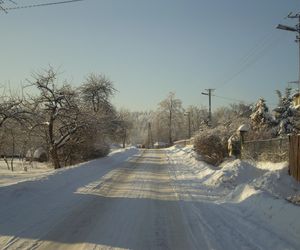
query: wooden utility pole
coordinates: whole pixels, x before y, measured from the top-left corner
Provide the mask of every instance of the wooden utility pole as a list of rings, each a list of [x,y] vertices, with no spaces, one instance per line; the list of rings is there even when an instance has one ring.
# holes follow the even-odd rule
[[[153,142],[152,133],[151,124],[149,121],[148,126],[148,142],[146,143],[148,143],[147,147],[149,148],[153,148]]]
[[[294,32],[296,32],[297,33],[295,42],[298,43],[299,63],[298,68],[299,66],[298,79],[298,92],[300,92],[300,13],[294,14],[292,12],[288,14],[287,18],[292,19],[298,19],[298,25],[297,23],[294,27],[280,24],[275,28],[279,29]]]
[[[190,115],[191,117],[191,112],[188,111],[183,114],[188,117],[188,139],[192,138],[191,137],[191,119]]]
[[[211,88],[207,89],[204,89],[209,92],[202,92],[203,95],[207,95],[209,98],[209,113],[208,118],[209,122],[209,126],[211,126],[212,122],[211,106],[211,99],[212,93],[214,90],[215,89],[210,89]]]

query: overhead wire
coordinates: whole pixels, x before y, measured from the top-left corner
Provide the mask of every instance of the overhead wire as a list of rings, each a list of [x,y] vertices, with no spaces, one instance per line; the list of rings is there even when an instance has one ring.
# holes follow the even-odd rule
[[[229,101],[227,102],[232,101],[240,103],[251,104],[253,104],[257,101],[241,100],[229,97],[222,96],[216,95],[215,94],[213,95],[212,96],[222,99]],[[278,107],[276,106],[278,105],[272,102],[268,102],[268,106],[272,108]]]
[[[269,49],[279,42],[283,37],[284,37],[282,33],[280,36],[276,34],[276,37],[274,33],[270,36],[270,35],[264,39],[263,38],[262,42],[258,43],[251,49],[247,53],[243,58],[238,61],[238,66],[236,71],[219,84],[218,83],[216,89],[219,89],[225,86],[231,82],[232,80],[238,76],[252,65],[254,64],[262,57],[267,53]]]
[[[233,98],[227,97],[216,95],[215,94],[213,95],[212,96],[223,99],[230,101],[233,101],[243,103],[250,103],[252,102],[248,102],[244,100],[241,100]]]
[[[63,1],[58,1],[45,3],[35,4],[24,5],[11,7],[2,7],[0,8],[6,12],[10,10],[14,10],[30,8],[41,7],[54,5],[65,4],[76,2],[84,1],[86,0],[67,0]]]
[[[284,34],[279,35],[278,33],[273,30],[272,30],[260,39],[258,41],[254,46],[250,48],[242,58],[236,62],[235,66],[236,70],[233,70],[233,73],[229,75],[226,79],[222,81],[218,84],[216,84],[216,88],[221,88],[228,84],[235,78],[255,63],[268,52],[269,49],[280,41],[284,36]],[[279,22],[284,20],[287,17],[283,17]]]
[[[216,90],[217,90],[225,86],[231,82],[232,82],[232,80],[238,76],[255,63],[263,56],[267,53],[269,49],[280,41],[284,36],[284,34],[278,35],[273,31],[271,31],[256,43],[253,47],[249,49],[247,53],[235,64],[237,69],[234,73],[228,76],[225,80],[220,83],[216,85]],[[242,100],[216,95],[214,95],[215,97],[223,99],[229,101],[233,101],[243,103],[244,103],[248,101]],[[273,103],[269,103],[269,107],[270,106],[276,107],[277,105]],[[249,103],[254,103],[252,102],[248,102]]]

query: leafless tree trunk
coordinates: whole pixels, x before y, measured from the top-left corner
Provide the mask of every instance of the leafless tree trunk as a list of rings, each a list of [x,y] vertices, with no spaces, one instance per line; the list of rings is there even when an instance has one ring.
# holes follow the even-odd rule
[[[11,130],[10,128],[10,132],[12,141],[12,148],[11,163],[11,170],[14,171],[14,164],[15,148],[15,135],[12,128]]]

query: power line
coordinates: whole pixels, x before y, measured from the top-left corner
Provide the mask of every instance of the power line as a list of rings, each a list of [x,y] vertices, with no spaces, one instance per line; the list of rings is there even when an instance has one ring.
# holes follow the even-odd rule
[[[229,97],[227,97],[216,95],[212,95],[212,96],[222,99],[229,101],[233,101],[241,103],[252,104],[256,103],[256,101],[242,100],[237,99]],[[272,107],[276,107],[278,105],[272,102],[268,102],[268,105]]]
[[[218,89],[223,87],[228,84],[235,78],[247,69],[252,65],[256,63],[259,59],[267,53],[270,48],[280,41],[283,37],[284,36],[276,37],[276,40],[273,34],[272,36],[269,36],[261,42],[256,45],[240,60],[239,59],[240,63],[236,71],[219,84]]]
[[[49,6],[54,5],[65,4],[77,2],[84,1],[86,0],[67,0],[65,1],[49,2],[48,3],[34,4],[18,6],[12,7],[6,7],[8,8],[2,7],[0,4],[0,10],[2,10],[6,12],[10,10],[14,10],[30,8],[41,7]]]
[[[280,41],[283,37],[284,36],[276,36],[276,33],[273,31],[271,31],[265,35],[251,48],[246,53],[241,59],[237,61],[234,67],[235,68],[237,68],[237,70],[232,70],[233,73],[226,78],[218,84],[216,84],[216,88],[221,88],[230,83],[233,79],[239,75],[256,62],[274,45]]]
[[[221,96],[217,95],[212,95],[215,97],[227,100],[232,101],[243,103],[252,103],[244,100],[242,100],[236,99],[228,97]]]

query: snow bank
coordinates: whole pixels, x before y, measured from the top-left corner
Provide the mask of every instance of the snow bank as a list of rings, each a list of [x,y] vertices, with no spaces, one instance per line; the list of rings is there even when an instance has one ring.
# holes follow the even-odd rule
[[[204,162],[197,160],[197,155],[193,150],[192,146],[184,147],[177,145],[167,149],[167,152],[170,163],[177,165],[177,177],[186,178],[197,178],[203,185],[212,186],[216,188],[221,187],[227,189],[229,193],[236,189],[241,190],[248,190],[248,188],[244,189],[246,185],[256,190],[260,190],[266,192],[275,197],[289,200],[291,197],[300,196],[300,183],[297,183],[292,177],[288,175],[288,166],[287,162],[278,163],[262,162],[250,162],[242,161],[238,159],[234,160],[229,160],[223,163],[218,167],[210,165]],[[186,175],[190,170],[193,176],[188,176]],[[189,171],[183,171],[185,167]]]
[[[174,182],[178,185],[189,183],[193,183],[193,190],[200,189],[202,194],[209,196],[215,195],[215,202],[233,214],[239,215],[252,221],[260,227],[264,228],[269,224],[274,231],[281,232],[283,238],[287,238],[296,245],[300,244],[298,238],[300,234],[300,183],[296,182],[292,177],[288,175],[288,164],[285,162],[280,163],[260,162],[247,162],[239,160],[229,160],[217,167],[196,160],[197,157],[193,151],[192,147],[183,147],[178,146],[168,149],[167,153],[171,164],[176,164],[176,176],[174,176]],[[203,202],[203,196],[193,196],[194,201]]]
[[[17,160],[14,163],[14,171],[8,170],[5,164],[0,164],[0,187],[9,186],[7,185],[12,185],[26,181],[32,181],[39,180],[44,178],[48,178],[48,177],[57,173],[62,173],[69,170],[69,169],[76,168],[84,166],[89,163],[89,162],[83,163],[78,164],[73,166],[69,166],[61,169],[55,170],[47,163],[32,162],[32,166],[27,163],[27,171],[24,171],[24,165],[21,161]],[[119,160],[120,157],[125,158],[123,157],[128,157],[138,150],[132,146],[127,148],[115,148],[110,152],[108,156],[115,160]],[[97,161],[97,159],[90,162],[91,163]]]

